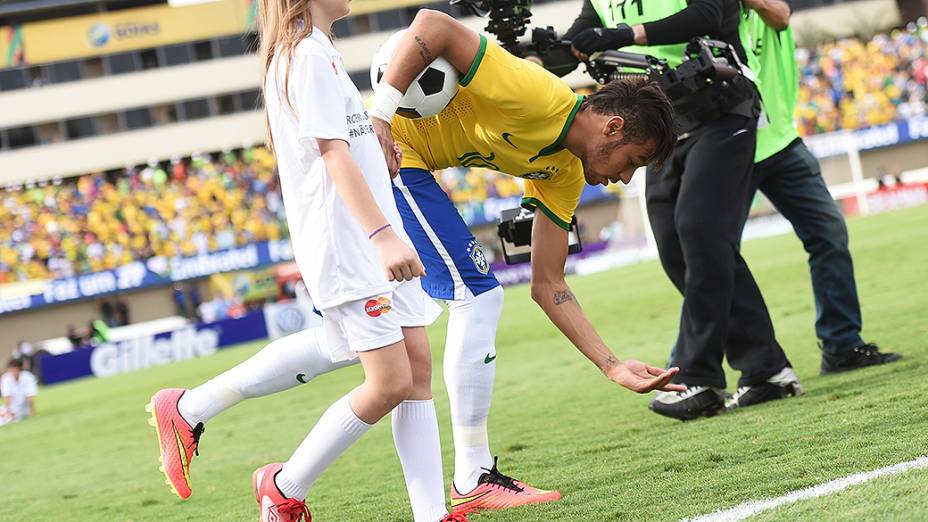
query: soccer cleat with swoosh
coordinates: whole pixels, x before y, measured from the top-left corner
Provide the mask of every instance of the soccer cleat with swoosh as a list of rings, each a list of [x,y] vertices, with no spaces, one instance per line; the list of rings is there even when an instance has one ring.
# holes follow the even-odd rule
[[[279,489],[275,482],[275,478],[284,466],[280,463],[271,463],[257,469],[253,474],[252,480],[255,497],[260,507],[260,522],[298,522],[302,521],[311,522],[312,518],[305,501],[286,497]]]
[[[162,389],[155,394],[145,409],[152,414],[148,424],[155,427],[159,439],[161,470],[166,476],[166,483],[179,498],[186,499],[191,495],[190,482],[190,464],[194,456],[198,454],[199,440],[204,430],[203,424],[199,423],[193,427],[182,417],[178,409],[178,402],[186,390],[182,389]]]
[[[548,491],[536,489],[510,477],[503,475],[497,468],[497,458],[494,458],[494,465],[479,477],[477,487],[465,494],[460,493],[452,483],[451,492],[451,504],[453,513],[469,513],[484,510],[497,510],[532,504],[549,502],[561,499],[560,491]]]

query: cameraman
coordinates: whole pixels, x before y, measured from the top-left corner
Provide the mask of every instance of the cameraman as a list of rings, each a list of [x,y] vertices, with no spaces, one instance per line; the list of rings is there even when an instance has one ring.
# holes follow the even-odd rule
[[[751,36],[751,48],[759,62],[758,74],[769,124],[759,131],[750,199],[758,187],[784,217],[790,222],[809,255],[808,259],[816,308],[816,333],[821,342],[822,356],[821,373],[841,372],[898,360],[901,356],[895,353],[881,353],[875,344],[864,342],[860,335],[862,321],[845,221],[823,179],[819,165],[798,134],[793,121],[797,96],[798,81],[794,42],[789,22],[791,14],[791,2],[782,0],[745,0],[745,5],[752,10],[745,23]]]
[[[659,414],[683,420],[713,415],[725,408],[725,377],[721,362],[725,355],[733,368],[740,371],[738,405],[742,407],[801,393],[801,386],[774,334],[773,326],[762,296],[738,248],[743,219],[752,188],[751,181],[759,111],[759,96],[753,83],[740,78],[739,103],[719,106],[713,118],[693,118],[691,114],[680,114],[682,120],[692,122],[681,136],[673,155],[658,168],[649,170],[646,183],[647,208],[664,271],[684,297],[679,329],[672,364],[681,368],[674,381],[688,385],[688,391],[659,393],[649,407]],[[571,41],[577,58],[585,59],[594,52],[624,48],[666,59],[672,68],[681,65],[686,42],[695,37],[706,36],[729,44],[743,65],[750,62],[740,35],[741,8],[738,0],[664,0],[660,2],[584,0],[583,10],[563,39]],[[753,72],[741,68],[745,78],[753,80]],[[689,107],[685,99],[676,108]],[[635,44],[649,47],[628,49]]]

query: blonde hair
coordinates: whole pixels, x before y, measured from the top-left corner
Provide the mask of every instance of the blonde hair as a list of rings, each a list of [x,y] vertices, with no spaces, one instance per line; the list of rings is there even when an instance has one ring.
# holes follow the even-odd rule
[[[259,0],[258,30],[259,34],[259,55],[263,62],[262,91],[267,100],[267,75],[277,53],[285,65],[284,84],[283,82],[284,103],[292,109],[292,105],[289,96],[289,75],[291,70],[293,50],[299,42],[311,34],[313,27],[309,10],[310,0]],[[266,145],[273,154],[274,149],[273,140],[267,109],[265,107]],[[279,82],[279,75],[275,75],[275,82]]]

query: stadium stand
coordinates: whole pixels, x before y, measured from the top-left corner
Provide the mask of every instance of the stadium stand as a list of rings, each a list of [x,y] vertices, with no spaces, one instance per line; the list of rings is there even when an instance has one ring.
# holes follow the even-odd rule
[[[805,136],[831,131],[863,128],[924,115],[928,101],[928,25],[923,18],[917,23],[910,23],[906,28],[876,35],[868,40],[849,38],[823,44],[813,49],[800,48],[797,52],[797,59],[800,70],[799,102],[796,117],[801,134]]]
[[[142,260],[155,256],[186,256],[243,245],[254,241],[273,240],[287,236],[281,197],[272,158],[264,148],[255,148],[158,165],[104,174],[90,174],[63,182],[37,184],[8,189],[0,199],[0,220],[9,225],[0,229],[0,283],[63,277],[113,268],[134,260]]]

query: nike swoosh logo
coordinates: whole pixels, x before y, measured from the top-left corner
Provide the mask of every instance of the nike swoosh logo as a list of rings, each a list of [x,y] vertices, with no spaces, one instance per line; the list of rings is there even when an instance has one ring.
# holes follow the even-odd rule
[[[491,362],[496,359],[497,356],[494,354],[491,358],[490,354],[487,354],[484,361],[486,363],[484,364],[489,364]]]
[[[190,479],[189,476],[189,465],[186,454],[185,449],[178,431],[174,422],[172,420],[172,429],[175,436],[178,452],[181,459],[182,468],[185,478],[189,484]]]
[[[747,129],[741,129],[732,134],[732,137],[742,134],[747,132]]]
[[[306,374],[302,373],[298,373],[300,374],[297,374],[296,379],[299,383],[305,384],[309,381],[307,381],[305,379]]]
[[[514,148],[518,149],[518,147],[513,144],[510,139],[512,135],[510,134],[512,133],[504,132],[501,136],[504,141],[505,141]]]
[[[452,499],[451,502],[452,507],[454,507],[474,501],[487,495],[490,492],[486,491],[485,492],[475,495],[468,497],[461,497],[456,499]]]

